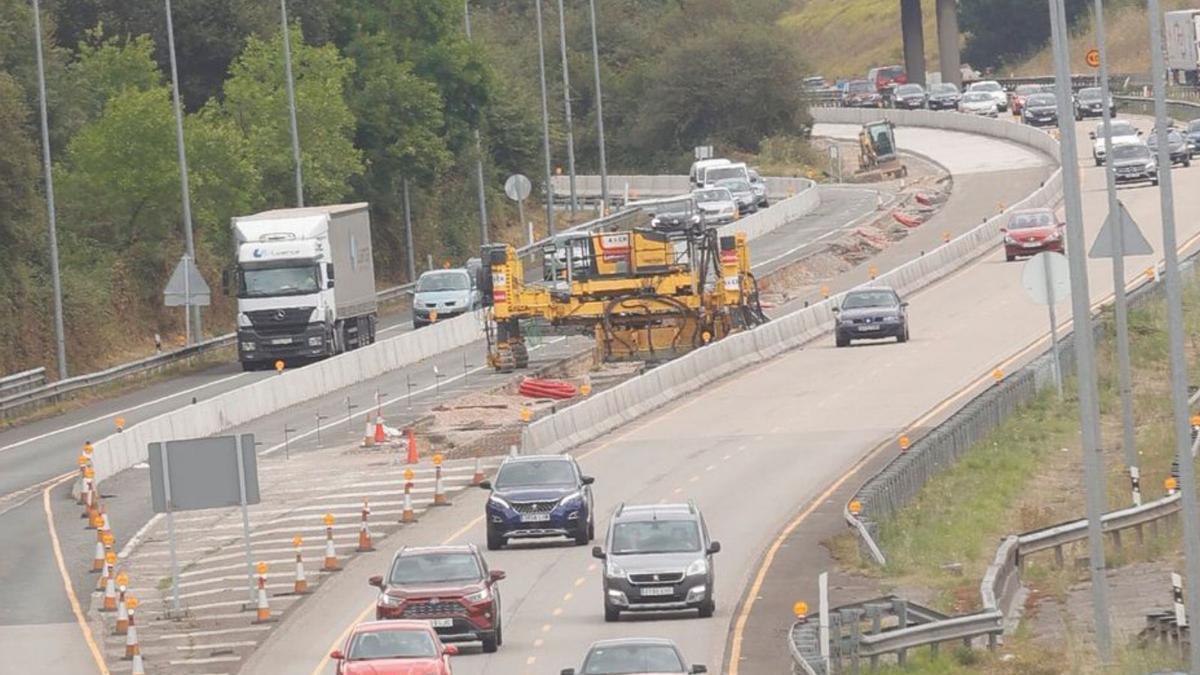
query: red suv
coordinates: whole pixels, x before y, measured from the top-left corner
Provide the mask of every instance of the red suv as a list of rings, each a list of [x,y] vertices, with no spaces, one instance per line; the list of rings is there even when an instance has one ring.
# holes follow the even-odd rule
[[[381,589],[376,608],[376,619],[411,619],[428,621],[443,641],[480,641],[484,652],[493,653],[502,642],[501,605],[498,582],[506,577],[504,571],[488,569],[487,563],[474,545],[406,548],[401,549],[394,555],[388,576],[372,576],[368,584]]]
[[[1003,235],[1006,260],[1011,262],[1018,257],[1031,256],[1043,251],[1064,252],[1064,227],[1053,210],[1046,208],[1019,210],[1011,214],[1007,227],[1000,229]]]

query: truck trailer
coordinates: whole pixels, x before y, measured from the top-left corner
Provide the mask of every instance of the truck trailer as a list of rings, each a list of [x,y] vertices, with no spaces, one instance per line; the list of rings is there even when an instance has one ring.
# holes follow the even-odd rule
[[[245,371],[269,366],[279,360],[290,362],[327,357],[374,342],[378,309],[377,304],[368,203],[278,209],[232,219],[237,268],[229,284],[236,287],[238,357]]]
[[[1200,9],[1169,11],[1165,15],[1165,31],[1164,40],[1166,51],[1166,63],[1169,75],[1169,81],[1181,85],[1200,85]]]

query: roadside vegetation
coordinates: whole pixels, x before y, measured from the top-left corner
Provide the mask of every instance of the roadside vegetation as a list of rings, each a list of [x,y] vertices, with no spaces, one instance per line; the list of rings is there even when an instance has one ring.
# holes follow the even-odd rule
[[[1082,468],[1078,435],[1078,401],[1070,381],[1065,402],[1058,402],[1052,390],[1043,392],[973,448],[959,462],[929,482],[918,499],[893,520],[881,524],[881,545],[889,561],[882,571],[861,563],[853,535],[841,535],[829,544],[844,567],[877,577],[882,588],[953,614],[979,610],[979,582],[1002,537],[1084,516]],[[1162,497],[1174,453],[1170,403],[1165,304],[1161,297],[1148,300],[1129,312],[1136,430],[1144,502]],[[931,675],[954,672],[1001,673],[1095,673],[1094,656],[1085,637],[1068,635],[1052,650],[1031,626],[1030,616],[997,653],[947,649],[937,658],[919,654],[906,668],[884,671]],[[1111,315],[1104,317],[1109,332],[1098,342],[1102,417],[1102,445],[1107,469],[1109,509],[1124,507],[1130,504],[1130,484],[1120,443],[1120,416]],[[1031,600],[1064,600],[1070,587],[1087,579],[1069,551],[1064,569],[1055,569],[1052,554],[1042,554],[1027,561],[1022,577],[1027,588],[1033,589]],[[1134,562],[1173,560],[1178,554],[1179,532],[1164,527],[1138,547],[1130,536],[1120,552],[1109,546],[1107,562],[1112,569]],[[1120,644],[1120,673],[1143,673],[1155,666],[1172,665],[1171,656]],[[1189,277],[1184,292],[1186,334],[1200,334],[1200,279]],[[1188,363],[1195,364],[1200,356],[1200,342],[1188,340]],[[1153,607],[1128,608],[1138,614]]]

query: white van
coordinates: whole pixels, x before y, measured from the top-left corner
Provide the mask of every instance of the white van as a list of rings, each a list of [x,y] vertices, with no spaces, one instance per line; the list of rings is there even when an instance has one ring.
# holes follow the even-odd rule
[[[720,166],[730,164],[728,159],[718,158],[720,159],[710,159],[698,160],[692,164],[689,175],[689,182],[693,188],[699,187],[703,185],[705,180],[704,176],[705,172],[709,167]]]
[[[744,163],[727,163],[708,167],[699,178],[701,186],[707,186],[716,184],[719,181],[732,178],[742,180],[750,183],[751,179],[747,165]]]

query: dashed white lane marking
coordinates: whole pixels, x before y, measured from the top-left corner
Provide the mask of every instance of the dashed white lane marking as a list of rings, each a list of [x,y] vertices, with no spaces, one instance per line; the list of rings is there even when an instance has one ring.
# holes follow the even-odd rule
[[[200,637],[211,637],[215,636],[246,632],[260,632],[272,630],[272,625],[265,625],[257,626],[251,625],[235,628],[187,632],[171,633],[163,635],[161,639],[194,639]],[[235,616],[243,616],[245,615],[239,614]]]

